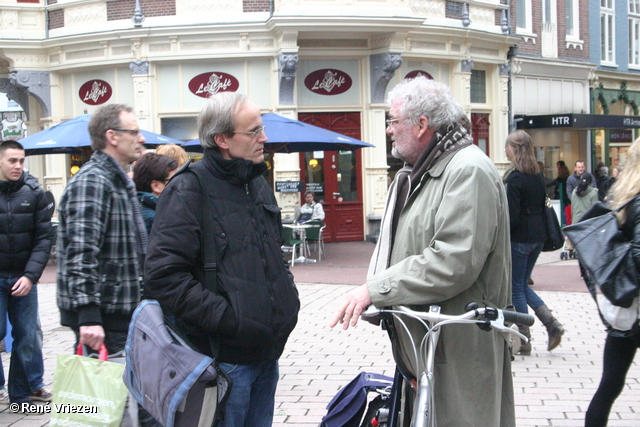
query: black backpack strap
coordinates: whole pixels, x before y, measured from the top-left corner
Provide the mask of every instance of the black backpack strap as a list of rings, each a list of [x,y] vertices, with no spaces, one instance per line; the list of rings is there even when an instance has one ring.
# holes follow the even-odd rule
[[[209,195],[212,181],[206,177],[207,173],[203,164],[194,163],[188,169],[195,174],[200,184],[203,199],[202,210],[203,245],[202,252],[205,276],[204,285],[206,289],[215,294],[217,293],[218,255],[216,248],[214,231],[211,221],[205,220],[205,213],[214,212],[214,208],[211,197]],[[210,338],[210,343],[212,354],[215,359],[219,354],[219,341]]]

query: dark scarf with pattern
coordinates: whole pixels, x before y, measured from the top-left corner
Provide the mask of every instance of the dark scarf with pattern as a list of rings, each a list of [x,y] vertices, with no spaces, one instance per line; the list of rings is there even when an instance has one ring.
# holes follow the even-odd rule
[[[464,127],[457,123],[456,124],[440,127],[435,133],[414,165],[412,165],[411,171],[402,182],[398,182],[398,195],[395,206],[393,220],[392,235],[395,235],[398,220],[403,208],[411,193],[418,185],[426,173],[442,158],[447,156],[460,149],[472,144],[472,138]]]
[[[456,124],[448,126],[443,126],[436,132],[414,165],[405,164],[403,168],[397,172],[394,180],[389,189],[380,229],[380,235],[372,256],[367,276],[371,276],[387,268],[389,263],[389,258],[395,237],[396,230],[399,217],[413,189],[416,188],[423,176],[441,159],[446,157],[456,151],[472,144],[472,139],[464,127]]]

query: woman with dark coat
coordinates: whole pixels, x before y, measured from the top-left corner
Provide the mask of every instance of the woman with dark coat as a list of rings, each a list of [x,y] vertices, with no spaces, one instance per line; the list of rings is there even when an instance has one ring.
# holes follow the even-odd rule
[[[609,414],[613,404],[624,388],[627,373],[634,359],[637,349],[640,345],[640,328],[637,320],[630,331],[621,331],[614,329],[606,323],[607,333],[604,350],[603,363],[603,372],[600,384],[586,412],[585,427],[603,427],[607,425]],[[640,194],[640,139],[637,139],[628,150],[624,169],[613,188],[611,193],[613,197],[612,205],[613,209],[618,208],[633,199],[634,200],[617,214],[618,223],[626,236],[630,239],[633,246],[633,256],[636,266],[640,268],[640,197],[636,197]]]
[[[527,313],[529,305],[546,328],[549,336],[548,351],[554,350],[560,343],[564,329],[562,324],[554,317],[544,302],[530,287],[527,283],[547,236],[544,214],[546,190],[544,181],[534,154],[533,142],[528,134],[520,129],[508,135],[505,151],[513,169],[505,178],[506,189],[509,209],[511,232],[512,276],[512,300],[517,312]],[[531,344],[522,342],[519,355],[531,355]],[[529,338],[531,337],[529,327],[519,326],[520,332]]]

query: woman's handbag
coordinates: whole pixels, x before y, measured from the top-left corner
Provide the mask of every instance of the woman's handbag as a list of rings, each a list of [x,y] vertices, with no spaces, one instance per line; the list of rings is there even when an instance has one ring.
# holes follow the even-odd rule
[[[107,361],[107,350],[103,343],[100,352],[99,360],[83,356],[83,346],[79,343],[76,355],[69,354],[58,355],[54,376],[54,385],[52,401],[51,425],[94,425],[118,427],[122,421],[128,394],[127,389],[121,378],[125,365]],[[76,410],[63,410],[59,408],[73,408]]]
[[[600,202],[595,203],[583,216],[584,220],[572,225],[565,227],[563,231],[572,244],[582,265],[607,299],[613,304],[620,307],[629,308],[639,293],[640,277],[636,263],[633,257],[631,241],[619,227],[615,213],[621,210],[630,203],[633,199],[614,211],[613,211]]]
[[[542,251],[545,252],[554,251],[561,248],[564,244],[564,240],[558,219],[554,209],[549,198],[545,196],[544,215],[547,233],[547,239],[544,243]]]
[[[609,326],[616,330],[625,332],[631,330],[638,320],[639,312],[638,297],[634,298],[630,308],[625,308],[614,305],[605,297],[599,294],[597,299],[596,299],[601,316]]]

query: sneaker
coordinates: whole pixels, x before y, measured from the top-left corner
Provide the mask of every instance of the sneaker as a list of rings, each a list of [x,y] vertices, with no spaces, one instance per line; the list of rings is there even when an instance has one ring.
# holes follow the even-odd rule
[[[30,395],[30,399],[33,401],[51,402],[52,398],[52,392],[46,387],[42,387],[42,388],[35,392],[34,392]]]
[[[2,388],[1,390],[0,388],[0,404],[8,404],[10,403],[9,396],[8,392],[6,388]]]

